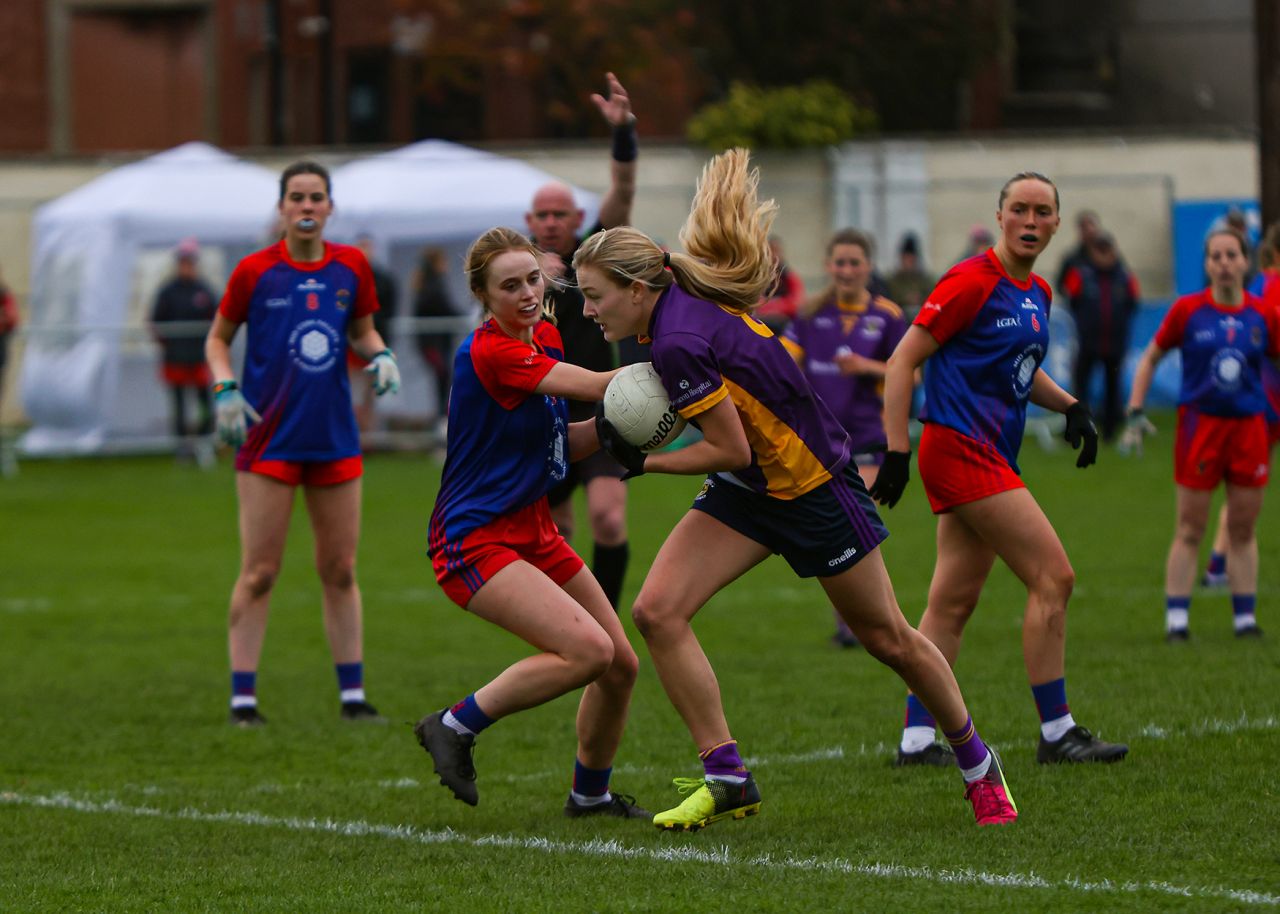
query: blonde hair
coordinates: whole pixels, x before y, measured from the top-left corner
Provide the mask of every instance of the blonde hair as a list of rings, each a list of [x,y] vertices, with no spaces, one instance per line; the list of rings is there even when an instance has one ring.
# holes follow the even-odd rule
[[[678,236],[687,253],[666,254],[652,239],[632,227],[617,227],[591,236],[581,244],[572,262],[576,271],[587,265],[598,268],[621,287],[637,281],[651,289],[665,289],[674,280],[685,292],[745,313],[756,307],[763,293],[775,283],[774,262],[768,243],[769,231],[778,208],[773,200],[758,202],[759,170],[748,169],[749,151],[733,149],[712,158],[704,168],[687,219]]]
[[[512,251],[522,251],[531,254],[540,265],[540,251],[527,237],[516,231],[502,227],[495,227],[483,233],[469,247],[465,256],[464,267],[472,294],[481,305],[484,317],[490,314],[485,295],[490,265],[497,256]],[[549,295],[544,295],[542,306],[542,317],[555,323]],[[548,281],[545,288],[551,289]]]
[[[1273,222],[1267,229],[1258,247],[1258,266],[1262,269],[1273,269],[1280,265],[1280,222]]]
[[[857,229],[845,228],[833,233],[826,246],[826,256],[829,261],[837,246],[850,245],[860,247],[869,263],[874,259],[874,243],[869,235]],[[812,317],[835,293],[835,283],[832,281],[827,283],[823,289],[803,302],[798,309],[799,317],[806,319]]]

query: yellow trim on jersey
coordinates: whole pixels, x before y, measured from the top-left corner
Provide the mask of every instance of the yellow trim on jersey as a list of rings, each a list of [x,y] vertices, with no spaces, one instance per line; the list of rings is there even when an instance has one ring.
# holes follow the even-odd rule
[[[805,349],[794,341],[784,336],[779,338],[779,340],[795,360],[799,361],[803,359],[805,355]]]
[[[900,306],[884,297],[875,297],[874,304],[887,312],[896,318],[902,318],[904,313]]]
[[[752,331],[761,336],[766,338],[773,337],[774,333],[765,324],[746,312],[731,308],[722,304],[716,304],[719,308],[728,314],[742,319]]]
[[[797,434],[762,403],[741,387],[726,378],[724,383],[741,417],[748,441],[756,457],[757,463],[765,477],[769,495],[784,500],[796,498],[818,487],[833,477]]]
[[[731,394],[723,384],[718,389],[702,399],[689,406],[677,410],[685,419],[692,419],[713,407]]]

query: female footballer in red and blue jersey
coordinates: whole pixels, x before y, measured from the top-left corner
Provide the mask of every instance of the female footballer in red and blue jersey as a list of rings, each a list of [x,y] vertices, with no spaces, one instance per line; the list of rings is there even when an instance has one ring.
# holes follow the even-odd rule
[[[1171,545],[1166,567],[1166,640],[1183,642],[1189,638],[1189,607],[1200,541],[1206,529],[1213,490],[1225,481],[1227,522],[1227,573],[1231,590],[1236,635],[1245,637],[1261,635],[1255,616],[1257,571],[1256,525],[1270,468],[1270,445],[1267,418],[1270,407],[1263,380],[1266,364],[1280,356],[1280,311],[1243,290],[1243,280],[1248,267],[1246,241],[1231,228],[1210,232],[1205,245],[1205,269],[1212,283],[1208,289],[1176,300],[1138,363],[1130,399],[1126,438],[1132,445],[1153,428],[1142,413],[1156,365],[1170,349],[1179,348],[1183,360],[1175,448],[1178,530]]]
[[[323,609],[338,679],[344,718],[374,719],[378,713],[365,699],[363,685],[361,602],[354,571],[359,532],[361,457],[346,367],[348,346],[368,361],[378,395],[398,390],[399,375],[393,355],[372,323],[379,306],[369,265],[358,249],[324,242],[322,232],[333,207],[327,170],[313,162],[298,162],[282,173],[278,207],[285,233],[281,241],[240,261],[233,274],[206,341],[206,356],[213,376],[218,432],[225,442],[239,446],[236,462],[242,548],[241,569],[230,600],[229,643],[232,672],[231,722],[244,727],[266,722],[257,709],[256,676],[266,626],[270,595],[283,555],[296,486],[303,485],[316,542],[316,562],[323,586]],[[249,330],[241,384],[233,380],[230,343],[243,323]]]
[[[572,787],[564,809],[566,816],[649,817],[633,798],[610,792],[610,774],[626,720],[638,663],[616,614],[598,582],[555,527],[548,504],[547,489],[565,478],[569,463],[598,451],[593,421],[569,423],[567,398],[598,402],[615,371],[596,372],[564,362],[561,335],[547,319],[550,313],[537,249],[523,235],[506,229],[491,229],[468,250],[466,268],[471,288],[489,318],[458,348],[450,394],[447,455],[429,531],[429,551],[438,582],[451,600],[475,615],[517,635],[540,652],[510,666],[491,681],[448,708],[425,716],[414,729],[420,743],[431,755],[436,773],[457,799],[475,806],[479,800],[472,754],[476,736],[499,719],[585,686],[577,718],[578,746]]]
[[[976,732],[955,679],[938,649],[909,626],[899,610],[878,546],[887,535],[851,458],[850,438],[771,331],[750,313],[774,278],[767,237],[774,205],[757,203],[757,173],[749,171],[747,151],[736,149],[715,158],[706,166],[681,237],[688,253],[667,255],[648,237],[631,228],[619,227],[591,236],[579,248],[573,260],[585,302],[584,313],[600,323],[609,341],[637,335],[651,338],[653,364],[678,411],[701,427],[703,439],[681,450],[646,453],[625,443],[602,414],[596,421],[603,445],[635,476],[647,472],[708,475],[701,491],[659,550],[632,610],[666,692],[690,731],[703,765],[703,778],[675,779],[686,800],[652,819],[659,828],[691,831],[723,819],[741,819],[759,812],[762,796],[729,730],[716,677],[691,627],[691,620],[712,595],[773,554],[781,554],[800,577],[815,577],[871,655],[893,667],[935,710],[954,745],[978,824],[1011,823],[1017,814],[998,762]]]
[[[1028,591],[1022,638],[1026,669],[1041,722],[1037,758],[1041,763],[1119,760],[1128,746],[1103,742],[1075,723],[1065,696],[1065,615],[1075,576],[1056,532],[1020,478],[1017,462],[1029,402],[1067,415],[1066,439],[1081,450],[1076,466],[1084,468],[1096,460],[1097,433],[1085,404],[1062,390],[1041,368],[1048,347],[1050,287],[1032,268],[1060,225],[1057,187],[1043,175],[1024,171],[1008,181],[999,193],[997,215],[1001,233],[994,248],[958,264],[940,280],[891,358],[886,376],[885,415],[888,452],[871,495],[891,508],[900,497],[909,475],[908,413],[915,372],[925,365],[925,402],[918,468],[937,521],[937,557],[927,605],[919,627],[954,665],[964,629],[997,556],[1021,579]],[[935,721],[913,694],[909,698],[897,765],[947,763],[946,747],[934,741]]]

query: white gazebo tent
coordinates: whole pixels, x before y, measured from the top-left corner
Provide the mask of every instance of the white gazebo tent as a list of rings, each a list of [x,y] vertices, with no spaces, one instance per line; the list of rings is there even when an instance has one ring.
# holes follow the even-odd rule
[[[141,440],[166,438],[168,405],[157,374],[158,352],[146,338],[145,325],[151,304],[141,293],[153,291],[156,270],[168,267],[167,253],[183,238],[195,237],[202,245],[202,268],[217,292],[239,257],[264,244],[272,226],[278,187],[276,174],[203,143],[189,143],[107,173],[40,208],[35,215],[29,333],[21,375],[22,403],[32,425],[19,446],[28,454],[83,453],[134,446]]]
[[[480,233],[499,225],[527,232],[524,218],[536,189],[559,178],[520,161],[441,140],[426,140],[392,151],[353,161],[336,169],[332,174],[335,211],[327,234],[336,240],[350,241],[364,235],[372,240],[376,255],[398,279],[399,297],[392,310],[400,318],[412,316],[413,279],[424,246],[444,250],[450,267],[447,280],[455,310],[466,317],[476,313],[462,269],[464,251]],[[405,378],[400,396],[378,402],[379,409],[391,414],[429,417],[434,411],[433,382],[412,344],[412,334],[395,332],[392,341]],[[587,225],[595,219],[597,196],[574,187],[575,198],[586,213]]]

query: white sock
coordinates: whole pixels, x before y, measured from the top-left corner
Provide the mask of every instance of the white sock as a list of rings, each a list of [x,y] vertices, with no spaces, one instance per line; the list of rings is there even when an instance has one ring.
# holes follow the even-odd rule
[[[597,796],[590,796],[581,794],[571,790],[571,797],[576,804],[580,806],[589,806],[602,805],[612,801],[612,794],[607,790],[604,794]]]
[[[255,695],[232,695],[230,703],[231,709],[257,707],[257,700]]]
[[[904,728],[900,745],[901,751],[905,753],[915,753],[923,750],[935,741],[935,731],[934,727],[916,726]]]
[[[1235,631],[1239,631],[1245,628],[1256,626],[1256,618],[1253,613],[1234,616],[1234,627]]]
[[[1166,627],[1167,631],[1184,630],[1188,628],[1189,624],[1189,610],[1185,608],[1166,609]]]
[[[1069,712],[1065,716],[1041,724],[1042,737],[1048,742],[1057,742],[1071,729],[1076,725],[1072,716]]]
[[[358,688],[344,689],[340,690],[340,700],[342,703],[365,702],[365,692],[363,688]]]
[[[967,784],[980,779],[988,773],[992,764],[992,756],[989,750],[983,761],[973,768],[969,769],[962,769],[963,779]]]
[[[442,718],[442,723],[449,728],[462,735],[466,735],[475,736],[476,734],[458,721],[451,711],[447,711]]]

